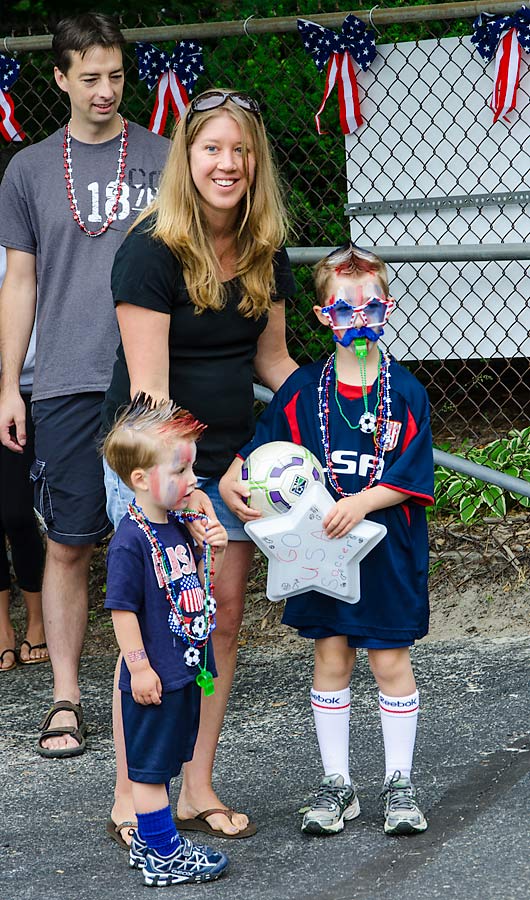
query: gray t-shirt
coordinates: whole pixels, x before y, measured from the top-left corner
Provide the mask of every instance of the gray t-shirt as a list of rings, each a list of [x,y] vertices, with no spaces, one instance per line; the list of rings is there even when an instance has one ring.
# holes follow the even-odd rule
[[[119,336],[110,286],[110,274],[115,253],[138,214],[155,196],[170,141],[130,122],[124,183],[116,218],[107,231],[98,237],[88,237],[74,220],[67,195],[63,154],[64,128],[60,129],[48,138],[17,153],[8,165],[0,187],[0,244],[36,255],[38,295],[36,356],[33,391],[33,400],[94,391],[105,392],[109,384]],[[85,144],[72,139],[71,150],[74,188],[81,216],[89,230],[96,231],[103,225],[113,204],[111,193],[116,178],[120,136],[101,144]]]

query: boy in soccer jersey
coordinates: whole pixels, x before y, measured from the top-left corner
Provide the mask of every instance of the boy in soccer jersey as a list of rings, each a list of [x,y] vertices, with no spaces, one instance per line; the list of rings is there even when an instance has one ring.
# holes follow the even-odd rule
[[[154,406],[150,398],[138,393],[109,433],[102,448],[109,463],[135,495],[109,546],[107,584],[105,607],[112,610],[113,627],[123,656],[120,683],[127,762],[138,826],[131,836],[129,866],[142,870],[145,884],[160,887],[180,883],[215,880],[227,866],[226,856],[207,847],[195,845],[179,835],[172,817],[168,796],[170,780],[193,755],[199,722],[201,688],[213,694],[214,661],[210,638],[214,625],[215,602],[211,593],[211,549],[215,550],[218,571],[228,542],[226,529],[215,519],[200,528],[204,535],[203,560],[197,552],[184,522],[203,516],[184,511],[197,484],[193,469],[196,449],[195,442],[205,427],[170,400]],[[204,578],[205,591],[198,577]]]
[[[241,451],[219,485],[224,501],[245,522],[260,516],[245,504],[250,492],[237,480],[243,461],[255,447],[276,440],[292,441],[310,449],[326,468],[328,488],[337,501],[323,521],[328,538],[340,538],[364,518],[386,525],[387,535],[364,559],[361,566],[361,601],[353,605],[312,591],[288,598],[282,622],[296,628],[301,636],[315,640],[315,663],[311,701],[324,773],[316,798],[302,820],[303,833],[328,834],[342,831],[345,821],[358,817],[360,810],[349,767],[350,682],[358,648],[367,648],[369,663],[378,686],[385,757],[385,776],[382,794],[386,834],[411,834],[424,831],[428,824],[417,803],[410,778],[419,706],[419,699],[409,653],[410,646],[428,631],[428,541],[425,507],[433,503],[433,462],[428,397],[418,381],[377,344],[395,301],[389,296],[386,267],[380,258],[349,243],[322,260],[315,268],[316,305],[313,309],[320,323],[331,329],[336,346],[331,358],[300,368],[287,379],[258,423],[255,436]]]

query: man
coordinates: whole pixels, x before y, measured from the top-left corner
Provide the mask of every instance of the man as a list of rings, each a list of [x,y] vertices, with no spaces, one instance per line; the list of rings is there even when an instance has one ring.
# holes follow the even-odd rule
[[[68,95],[72,114],[69,123],[46,139],[15,154],[0,186],[0,242],[7,248],[7,270],[0,301],[0,350],[2,358],[0,405],[0,441],[14,452],[22,452],[26,439],[25,409],[19,390],[19,376],[35,318],[38,294],[36,361],[33,391],[36,459],[32,469],[37,504],[49,529],[43,588],[43,604],[46,635],[54,676],[54,704],[41,724],[38,752],[47,757],[70,757],[84,752],[86,731],[78,683],[79,661],[87,622],[89,566],[94,545],[112,530],[106,515],[102,465],[96,445],[102,399],[110,381],[118,334],[110,287],[110,270],[115,253],[137,214],[154,196],[170,142],[121,117],[118,111],[124,87],[123,36],[111,17],[88,14],[60,21],[53,39],[55,83]]]

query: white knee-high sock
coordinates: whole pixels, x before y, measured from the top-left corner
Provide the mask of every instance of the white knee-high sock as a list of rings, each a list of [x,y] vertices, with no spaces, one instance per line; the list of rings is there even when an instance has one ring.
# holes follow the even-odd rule
[[[414,694],[403,697],[392,697],[379,692],[379,704],[383,734],[385,754],[385,778],[391,777],[398,770],[403,777],[410,778],[414,749],[419,708],[419,694],[416,690]]]
[[[338,774],[342,775],[346,784],[352,784],[349,772],[349,734],[350,712],[350,687],[342,690],[334,691],[322,691],[311,688],[311,705],[313,710],[317,737],[325,775]]]

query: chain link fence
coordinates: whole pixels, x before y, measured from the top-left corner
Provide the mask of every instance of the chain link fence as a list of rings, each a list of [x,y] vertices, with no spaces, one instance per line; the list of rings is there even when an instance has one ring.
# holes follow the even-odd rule
[[[262,20],[251,17],[244,22],[210,21],[177,25],[161,13],[121,22],[126,34],[126,84],[122,112],[131,119],[147,126],[155,98],[138,79],[133,40],[145,40],[170,49],[175,40],[195,39],[202,45],[205,69],[196,86],[196,93],[211,86],[237,87],[258,98],[286,190],[293,226],[292,247],[330,249],[349,237],[381,254],[389,264],[391,287],[398,301],[387,343],[425,385],[431,398],[434,441],[438,446],[527,479],[530,475],[530,445],[527,346],[529,328],[527,260],[527,198],[521,195],[516,202],[463,206],[425,208],[425,199],[465,193],[457,188],[472,159],[490,160],[487,129],[476,142],[476,122],[487,110],[494,68],[470,53],[469,40],[477,4],[401,9],[380,7],[356,13],[377,28],[378,58],[370,71],[359,75],[361,108],[367,124],[344,142],[339,123],[336,93],[330,98],[321,121],[328,134],[317,136],[313,117],[321,103],[325,79],[303,49],[294,18]],[[432,523],[433,582],[503,579],[525,581],[529,547],[522,505],[513,496],[448,470],[437,469],[437,487],[440,511]],[[4,41],[4,52],[18,51],[22,72],[11,92],[19,120],[30,143],[42,139],[67,121],[68,106],[53,80],[49,37],[32,37],[17,31]],[[503,134],[499,153],[504,165],[475,180],[467,192],[473,195],[520,191],[522,143],[512,136],[526,126],[530,75],[523,55],[517,109],[510,115],[511,124],[497,123]],[[312,316],[311,266],[297,265],[299,293],[287,315],[290,352],[302,363],[328,354],[333,348]],[[305,16],[339,30],[346,13]],[[462,539],[464,518],[480,524],[472,543]],[[502,2],[485,7],[494,11],[512,12],[520,4]],[[14,144],[0,148],[2,165],[22,146]],[[468,126],[458,125],[455,103],[466,109]],[[387,204],[412,198],[416,205],[392,210]],[[476,306],[476,286],[480,281],[483,300]],[[33,36],[44,33],[33,23]],[[438,67],[433,79],[431,58]],[[454,246],[461,252],[451,258]]]

